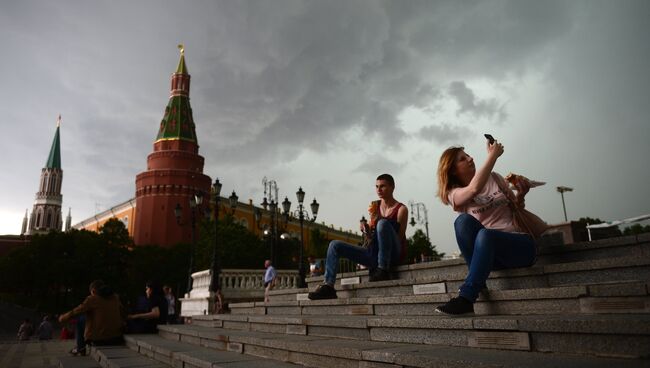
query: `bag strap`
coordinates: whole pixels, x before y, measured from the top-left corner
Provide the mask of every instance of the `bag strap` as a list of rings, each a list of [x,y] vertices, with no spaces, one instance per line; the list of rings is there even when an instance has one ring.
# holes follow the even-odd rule
[[[503,178],[495,172],[491,172],[491,175],[509,202],[512,209],[519,208],[513,199],[514,195],[510,189],[508,188],[507,184]]]

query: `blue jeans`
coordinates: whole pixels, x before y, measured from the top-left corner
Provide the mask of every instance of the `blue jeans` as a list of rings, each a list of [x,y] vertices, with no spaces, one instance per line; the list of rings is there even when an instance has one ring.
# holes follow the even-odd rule
[[[380,219],[377,224],[375,233],[372,244],[369,248],[360,247],[336,240],[330,242],[327,253],[325,272],[325,282],[332,285],[335,283],[340,257],[344,257],[354,262],[370,268],[374,268],[378,267],[387,270],[400,259],[401,248],[399,238],[396,231],[388,220]]]
[[[458,245],[468,267],[469,271],[464,283],[460,288],[459,295],[475,303],[479,293],[486,285],[486,280],[492,270],[532,266],[536,260],[536,247],[534,241],[530,235],[521,233],[510,233],[486,228],[476,219],[472,215],[462,214],[454,221],[455,232]]]
[[[86,345],[84,337],[86,317],[85,314],[80,314],[82,315],[77,316],[77,321],[75,325],[75,343],[78,350],[84,349]]]

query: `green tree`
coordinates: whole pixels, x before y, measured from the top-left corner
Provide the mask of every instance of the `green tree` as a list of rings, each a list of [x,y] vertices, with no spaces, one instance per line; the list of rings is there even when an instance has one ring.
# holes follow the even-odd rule
[[[218,239],[217,248],[221,268],[242,268],[249,269],[262,268],[264,260],[268,258],[269,250],[266,244],[253,233],[240,224],[234,222],[229,215],[224,218],[219,220],[217,229]],[[215,244],[215,226],[213,218],[201,222],[199,228],[199,238],[195,252],[195,260],[196,270],[206,269],[210,268]]]
[[[444,255],[444,253],[440,253],[436,250],[436,246],[432,244],[421,229],[417,229],[413,235],[413,236],[407,239],[408,243],[406,263],[412,263],[414,259],[419,262],[421,258],[421,253],[428,257],[435,261],[440,260]]]
[[[128,230],[122,221],[121,221],[116,218],[112,218],[105,222],[104,224],[99,230],[100,235],[106,240],[109,245],[122,246],[127,246],[132,245],[132,240],[129,236]]]
[[[318,228],[312,228],[310,231],[310,245],[309,243],[310,254],[317,258],[322,258],[326,257],[329,241]]]
[[[625,228],[623,232],[624,235],[636,235],[650,232],[650,225],[643,226],[643,225],[637,223],[631,226]]]

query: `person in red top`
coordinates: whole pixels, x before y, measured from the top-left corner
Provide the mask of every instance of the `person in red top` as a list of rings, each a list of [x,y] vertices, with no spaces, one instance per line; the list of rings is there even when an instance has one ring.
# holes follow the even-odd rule
[[[388,174],[383,174],[376,178],[376,193],[380,200],[371,202],[369,209],[370,223],[361,222],[361,230],[370,241],[368,247],[361,247],[349,244],[336,240],[330,242],[327,253],[324,277],[326,281],[314,291],[308,294],[308,298],[312,300],[337,298],[336,291],[334,287],[340,257],[345,257],[352,261],[370,268],[370,281],[381,281],[390,279],[389,269],[402,261],[406,254],[406,239],[405,234],[408,216],[408,211],[406,206],[395,199],[393,195],[395,184],[393,177]]]

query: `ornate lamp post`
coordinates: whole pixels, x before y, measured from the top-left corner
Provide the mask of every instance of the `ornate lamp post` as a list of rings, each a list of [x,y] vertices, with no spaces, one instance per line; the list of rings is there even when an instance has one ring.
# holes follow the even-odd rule
[[[203,199],[203,195],[198,191],[194,196],[190,197],[189,204],[191,211],[191,231],[192,239],[190,251],[190,255],[188,271],[187,293],[191,290],[192,284],[192,274],[194,266],[194,250],[196,247],[196,217],[197,207],[200,207]],[[174,209],[174,213],[177,221],[177,224],[182,225],[181,221],[182,219],[182,206],[178,202]]]
[[[215,232],[215,238],[212,258],[211,267],[210,265],[211,276],[209,290],[214,296],[215,306],[214,313],[220,313],[222,305],[222,298],[220,280],[220,276],[221,266],[218,257],[218,226],[219,212],[220,194],[222,187],[222,185],[217,178],[212,186],[212,198],[214,206]],[[229,203],[233,213],[238,203],[238,198],[234,190],[229,198]]]
[[[426,206],[422,202],[414,203],[413,201],[409,201],[409,203],[412,215],[410,223],[411,226],[415,226],[416,223],[425,224],[426,234],[427,240],[430,241],[429,234],[428,218],[428,214]]]
[[[219,276],[220,272],[220,266],[218,258],[218,228],[219,210],[220,194],[222,186],[217,177],[212,186],[212,196],[214,207],[215,231],[215,238],[213,251],[212,260],[210,268],[211,273],[211,277],[209,289],[211,292],[216,293],[220,292]]]
[[[264,177],[262,181],[264,188],[264,196],[263,201],[261,204],[265,211],[268,210],[270,215],[270,229],[264,231],[264,236],[270,236],[271,240],[271,257],[270,257],[272,264],[277,265],[277,226],[278,228],[277,220],[278,202],[279,204],[278,195],[278,188],[276,180],[270,180]],[[261,211],[255,211],[255,216],[258,228],[260,228],[260,223],[262,215]],[[268,193],[268,198],[271,202],[267,201],[267,191]]]
[[[310,206],[313,217],[310,217],[303,204],[304,202],[305,193],[300,186],[300,188],[296,194],[298,202],[298,208],[295,212],[300,222],[300,239],[301,245],[299,251],[299,263],[298,270],[299,274],[298,287],[303,288],[307,287],[305,280],[306,274],[306,269],[303,261],[304,251],[304,234],[303,228],[305,219],[311,223],[313,223],[316,219],[319,207],[319,203],[314,199]],[[289,216],[291,203],[286,197],[282,204],[284,213]]]

